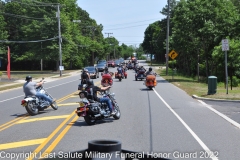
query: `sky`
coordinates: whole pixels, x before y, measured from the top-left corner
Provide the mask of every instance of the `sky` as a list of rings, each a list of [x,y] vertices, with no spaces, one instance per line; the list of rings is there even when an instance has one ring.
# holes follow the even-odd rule
[[[138,47],[140,43],[142,43],[144,39],[144,33],[149,24],[153,23],[166,17],[159,12],[167,5],[167,0],[77,0],[78,6],[84,10],[89,13],[90,17],[96,21],[98,25],[101,24],[103,25],[103,32],[104,37],[113,36],[118,40],[120,45],[123,43],[127,45],[132,45]],[[110,33],[112,34],[105,34]]]

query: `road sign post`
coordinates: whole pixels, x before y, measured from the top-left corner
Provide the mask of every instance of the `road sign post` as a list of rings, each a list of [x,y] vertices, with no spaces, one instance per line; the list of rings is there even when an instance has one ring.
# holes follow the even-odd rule
[[[222,42],[222,51],[225,51],[225,67],[226,81],[226,94],[228,94],[228,77],[227,62],[227,51],[229,50],[229,46],[228,39],[223,39]]]

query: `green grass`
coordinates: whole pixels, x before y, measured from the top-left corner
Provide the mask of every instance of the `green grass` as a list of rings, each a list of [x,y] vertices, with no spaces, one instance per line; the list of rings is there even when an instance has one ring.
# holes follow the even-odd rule
[[[208,85],[206,81],[207,80],[203,80],[199,82],[198,82],[197,78],[183,76],[178,74],[177,73],[173,75],[171,69],[168,70],[168,75],[166,75],[166,70],[164,69],[159,69],[155,71],[161,76],[161,77],[178,87],[185,91],[188,95],[193,96],[191,95],[196,95],[200,97],[210,98],[219,99],[239,100],[240,100],[240,87],[232,87],[232,91],[229,83],[228,88],[228,93],[227,95],[227,90],[222,82],[217,84],[217,93],[212,95],[208,95]]]

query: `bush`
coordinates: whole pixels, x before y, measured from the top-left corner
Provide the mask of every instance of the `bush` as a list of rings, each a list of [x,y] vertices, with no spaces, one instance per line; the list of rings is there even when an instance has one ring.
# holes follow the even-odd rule
[[[239,79],[235,76],[233,76],[232,79],[232,86],[234,87],[238,87]]]
[[[0,70],[0,76],[2,76],[2,72]]]

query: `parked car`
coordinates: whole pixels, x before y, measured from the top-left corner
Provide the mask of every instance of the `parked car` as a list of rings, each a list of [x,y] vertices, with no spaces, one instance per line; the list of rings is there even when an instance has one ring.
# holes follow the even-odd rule
[[[120,61],[119,60],[115,60],[115,62],[114,60],[115,66],[119,66],[120,65]]]
[[[105,60],[99,60],[98,63],[105,63],[106,65],[107,61]]]
[[[115,62],[112,60],[111,60],[107,62],[108,67],[115,67]]]
[[[93,66],[88,66],[84,68],[87,69],[89,74],[90,74],[90,78],[93,79],[99,78],[99,73],[97,67]]]
[[[96,67],[98,70],[98,72],[103,72],[106,66],[106,64],[104,63],[98,63],[96,66]]]

